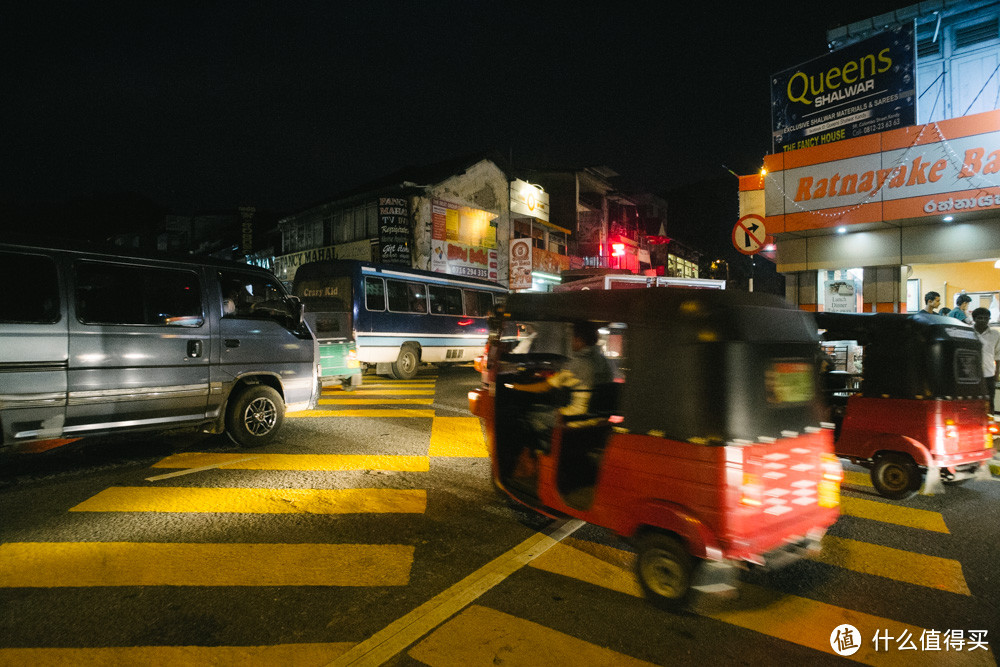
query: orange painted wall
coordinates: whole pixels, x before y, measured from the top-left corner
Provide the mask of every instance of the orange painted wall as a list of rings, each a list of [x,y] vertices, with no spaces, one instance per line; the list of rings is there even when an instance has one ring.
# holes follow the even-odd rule
[[[944,264],[913,264],[913,273],[908,277],[921,279],[921,306],[924,293],[930,291],[936,291],[942,294],[942,306],[952,306],[955,296],[962,291],[975,292],[1000,291],[1000,269],[994,268],[994,262],[968,262]]]

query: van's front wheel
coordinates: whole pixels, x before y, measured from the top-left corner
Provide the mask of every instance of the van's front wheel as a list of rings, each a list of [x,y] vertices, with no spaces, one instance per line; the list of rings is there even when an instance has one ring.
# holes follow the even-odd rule
[[[685,604],[690,594],[694,565],[692,559],[680,541],[672,536],[656,532],[651,532],[644,535],[639,539],[636,566],[637,577],[647,599],[654,605],[667,610],[677,610]]]
[[[272,440],[283,422],[284,412],[284,403],[277,391],[267,385],[255,385],[248,388],[231,398],[226,413],[226,434],[237,444],[244,447],[253,447],[265,445]]]

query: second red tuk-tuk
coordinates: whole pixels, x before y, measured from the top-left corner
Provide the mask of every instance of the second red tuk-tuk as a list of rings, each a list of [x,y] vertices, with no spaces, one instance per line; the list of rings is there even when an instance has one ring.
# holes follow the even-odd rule
[[[645,290],[595,291],[511,295],[492,322],[486,384],[470,394],[470,409],[484,421],[494,482],[503,494],[552,517],[571,516],[612,530],[637,545],[637,576],[649,600],[668,609],[682,604],[693,590],[709,592],[733,591],[737,566],[774,566],[818,549],[821,537],[838,516],[841,466],[832,452],[832,431],[820,425],[822,406],[817,388],[818,337],[812,317],[774,296],[723,291],[654,288]],[[515,388],[555,372],[569,360],[573,324],[584,320],[600,327],[600,345],[614,368],[615,382],[593,387],[587,414],[557,420],[550,439],[542,443],[522,416],[540,408],[537,396]]]
[[[974,477],[989,478],[988,460],[993,456],[993,439],[986,398],[981,391],[981,345],[973,329],[952,318],[926,313],[903,314],[883,313],[816,313],[816,319],[826,341],[849,341],[863,348],[862,367],[853,374],[839,369],[825,375],[835,430],[835,449],[838,455],[870,469],[871,482],[880,495],[892,499],[904,499],[916,494],[923,484],[925,494],[943,491],[942,483],[960,483]]]

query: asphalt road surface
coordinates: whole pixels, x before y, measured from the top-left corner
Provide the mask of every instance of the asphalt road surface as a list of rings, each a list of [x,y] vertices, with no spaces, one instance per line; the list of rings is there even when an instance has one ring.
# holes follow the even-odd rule
[[[996,479],[949,487],[945,494],[894,502],[877,497],[862,470],[848,466],[840,520],[830,529],[822,555],[775,572],[748,571],[738,600],[696,599],[690,611],[669,614],[644,602],[632,572],[633,552],[608,532],[573,521],[554,521],[510,506],[493,491],[480,426],[467,410],[466,394],[480,379],[471,366],[423,369],[411,382],[367,376],[358,391],[327,390],[317,411],[289,417],[277,441],[263,449],[240,449],[220,437],[186,434],[75,442],[50,451],[4,458],[0,475],[0,664],[171,664],[622,665],[830,663],[852,660],[869,664],[994,664],[1000,626],[1000,486]],[[836,655],[830,638],[843,623],[856,627],[859,649],[847,658]]]

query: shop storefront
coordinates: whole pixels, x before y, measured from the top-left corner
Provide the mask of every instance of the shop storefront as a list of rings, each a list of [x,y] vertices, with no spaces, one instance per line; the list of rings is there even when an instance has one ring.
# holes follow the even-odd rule
[[[985,306],[1000,318],[1000,111],[993,111],[766,156],[764,174],[740,179],[743,194],[762,190],[766,228],[775,237],[777,269],[786,275],[787,297],[803,309],[869,312],[906,312],[922,308],[922,295],[931,290],[941,293],[943,306],[952,306],[960,293],[972,295],[974,307]],[[740,197],[749,204],[754,197]]]

